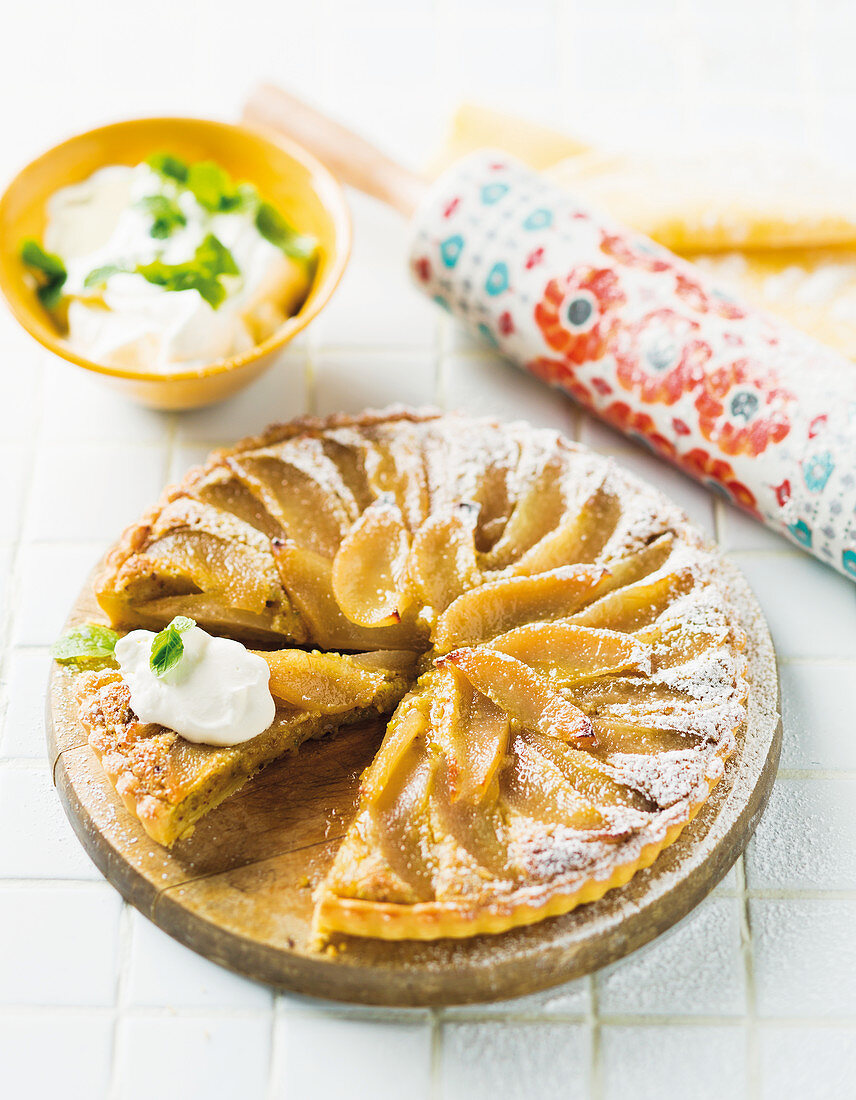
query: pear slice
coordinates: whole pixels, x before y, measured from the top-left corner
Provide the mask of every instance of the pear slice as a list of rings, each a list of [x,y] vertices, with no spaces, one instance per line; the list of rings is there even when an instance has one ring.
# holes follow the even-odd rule
[[[547,681],[522,662],[499,652],[485,648],[473,649],[467,648],[454,651],[436,662],[440,668],[449,663],[468,679],[475,689],[485,695],[523,727],[540,732],[563,741],[574,741],[579,744],[594,743],[594,732],[590,721],[581,710],[551,688]]]
[[[560,524],[544,536],[521,556],[508,570],[514,575],[533,575],[578,562],[592,562],[596,560],[616,528],[622,513],[622,505],[617,495],[607,490],[601,484],[589,497],[575,517]]]
[[[272,551],[286,592],[309,629],[310,636],[316,644],[326,649],[343,650],[372,650],[382,647],[398,649],[422,649],[426,640],[414,623],[409,621],[388,626],[368,628],[357,625],[344,616],[340,609],[333,591],[332,576],[333,564],[329,559],[304,548],[289,540],[280,540],[272,543]]]
[[[343,428],[332,431],[321,440],[323,451],[336,466],[342,480],[356,503],[358,515],[374,500],[375,495],[370,486],[365,464],[365,460],[367,444],[362,435],[350,428]]]
[[[640,549],[607,561],[608,574],[603,580],[599,588],[599,595],[627,586],[653,574],[663,566],[675,549],[675,540],[672,532],[665,532]]]
[[[399,508],[409,530],[415,533],[430,513],[430,495],[422,449],[423,443],[422,434],[410,426],[398,425],[396,430],[391,433],[382,427],[373,433],[366,455],[365,463],[370,486],[378,500],[391,496]]]
[[[507,804],[516,812],[539,821],[585,831],[596,831],[608,829],[609,821],[593,802],[575,789],[556,765],[524,740],[522,736],[516,736],[512,744],[512,765],[504,772],[502,782],[502,795]]]
[[[438,764],[431,802],[431,809],[436,818],[438,827],[435,831],[445,838],[449,838],[490,875],[507,879],[514,873],[509,865],[508,850],[502,818],[495,799],[493,805],[479,805],[455,795],[449,762],[447,758]],[[438,877],[438,893],[443,891],[442,871],[443,849],[439,853],[441,868]],[[456,853],[455,864],[460,858]]]
[[[559,686],[568,687],[590,679],[631,669],[647,673],[651,663],[649,647],[634,637],[608,630],[597,630],[559,621],[527,624],[500,636],[489,643],[490,647],[521,661]]]
[[[331,576],[333,592],[344,615],[359,626],[380,627],[392,625],[401,621],[402,614],[413,600],[406,586],[407,561],[410,550],[410,537],[400,509],[388,495],[371,504],[345,537],[334,559]]]
[[[510,727],[508,716],[486,696],[475,690],[467,679],[450,667],[438,671],[433,684],[431,708],[431,736],[445,756],[447,763],[447,777],[449,798],[453,803],[461,799],[477,804],[483,800],[491,785],[504,756],[508,742]]]
[[[469,502],[459,502],[428,518],[419,529],[413,541],[408,566],[408,576],[417,596],[434,616],[441,614],[461,593],[477,586],[482,577],[476,556],[475,537],[479,507]]]
[[[568,502],[568,465],[563,454],[556,454],[548,457],[528,481],[525,492],[517,501],[502,534],[491,549],[484,556],[484,565],[487,569],[500,570],[509,565],[541,540],[545,535],[556,527],[566,514]]]
[[[566,692],[573,702],[590,715],[597,713],[600,708],[616,704],[625,704],[644,701],[653,703],[676,704],[687,701],[688,695],[669,685],[648,679],[621,676],[605,675],[593,680],[578,683]]]
[[[422,748],[411,741],[402,754],[398,767],[374,803],[366,807],[377,836],[379,852],[395,875],[412,889],[414,900],[427,900],[433,896],[433,874],[427,857],[432,841],[430,829],[429,803],[437,763],[425,754]]]
[[[699,743],[699,738],[689,732],[674,728],[658,728],[645,720],[633,721],[626,718],[593,716],[591,720],[596,736],[596,746],[593,751],[599,760],[608,760],[613,754],[642,753],[655,755],[660,753],[684,750]]]
[[[657,808],[644,795],[616,779],[612,769],[592,757],[590,753],[582,751],[537,733],[525,732],[521,736],[524,741],[556,766],[579,794],[597,804],[618,805],[628,807],[641,812],[651,812]]]
[[[371,707],[385,683],[396,678],[396,671],[361,667],[357,661],[347,656],[334,653],[308,652],[297,648],[258,653],[270,667],[269,689],[275,699],[288,705],[316,714],[338,714]],[[403,683],[403,678],[399,673],[397,677]]]
[[[678,598],[692,590],[697,580],[691,567],[685,567],[675,572],[663,573],[649,580],[645,580],[610,592],[570,618],[573,623],[598,628],[605,628],[629,633],[651,624]]]
[[[555,570],[535,577],[507,577],[486,583],[461,595],[439,617],[433,632],[435,646],[439,652],[446,652],[458,646],[470,645],[493,638],[527,622],[565,618],[593,599],[599,583],[606,575],[606,570],[600,566],[578,565]]]
[[[211,469],[191,484],[188,493],[196,499],[237,517],[270,538],[283,537],[285,533],[281,523],[269,513],[262,502],[226,464]]]
[[[373,761],[363,774],[360,785],[361,798],[368,803],[376,803],[390,783],[393,775],[414,740],[425,736],[429,726],[426,697],[412,692],[404,698],[390,720],[382,743]]]
[[[289,447],[289,443],[250,454],[240,454],[227,459],[230,468],[259,499],[267,510],[280,524],[288,537],[325,556],[332,557],[358,513],[356,503],[344,485],[335,465],[323,452],[316,440],[303,440],[304,445],[313,444],[310,453]]]

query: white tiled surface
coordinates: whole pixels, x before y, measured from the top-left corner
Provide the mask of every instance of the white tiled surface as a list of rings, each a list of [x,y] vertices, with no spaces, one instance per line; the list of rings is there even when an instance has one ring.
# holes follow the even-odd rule
[[[403,229],[393,214],[356,197],[354,261],[330,309],[269,374],[224,407],[171,417],[135,408],[65,364],[51,362],[0,312],[0,752],[0,1096],[125,1100],[164,1094],[163,1081],[206,1100],[342,1097],[644,1099],[754,1097],[815,1100],[856,1095],[856,588],[588,419],[536,382],[495,361],[420,298],[402,277]],[[47,648],[90,566],[122,523],[208,448],[257,429],[268,420],[395,399],[455,406],[557,426],[661,483],[741,563],[766,609],[781,656],[785,747],[774,798],[746,857],[713,895],[668,936],[596,977],[510,1003],[426,1012],[366,1010],[269,992],[189,953],[125,906],[80,851],[49,787],[41,724]],[[620,145],[781,143],[854,161],[856,7],[848,0],[602,0],[397,0],[243,1],[237,18],[234,5],[150,0],[144,12],[106,0],[15,5],[5,24],[0,100],[15,107],[4,113],[0,171],[4,177],[57,138],[109,118],[163,112],[235,117],[242,94],[262,75],[286,82],[415,165],[429,157],[453,105],[465,95],[560,124],[586,138]],[[40,79],[31,74],[36,46]]]

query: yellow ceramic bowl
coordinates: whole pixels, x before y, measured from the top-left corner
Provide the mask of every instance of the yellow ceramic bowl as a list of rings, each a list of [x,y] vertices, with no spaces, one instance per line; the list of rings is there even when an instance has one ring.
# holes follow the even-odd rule
[[[19,323],[44,346],[67,360],[97,374],[130,397],[159,409],[187,409],[220,401],[249,383],[271,365],[278,351],[316,316],[331,296],[342,275],[350,250],[350,218],[343,192],[329,172],[304,149],[277,136],[214,121],[180,118],[157,118],[125,121],[95,129],[65,141],[31,163],[14,179],[0,200],[0,288]],[[311,291],[299,312],[283,324],[270,338],[242,355],[213,362],[203,367],[153,374],[96,363],[72,350],[29,286],[19,254],[20,242],[27,237],[43,238],[47,200],[58,189],[83,180],[103,166],[117,164],[136,165],[154,152],[167,150],[186,160],[212,159],[224,167],[235,179],[253,182],[263,197],[274,204],[298,230],[315,236],[319,242],[319,259]]]

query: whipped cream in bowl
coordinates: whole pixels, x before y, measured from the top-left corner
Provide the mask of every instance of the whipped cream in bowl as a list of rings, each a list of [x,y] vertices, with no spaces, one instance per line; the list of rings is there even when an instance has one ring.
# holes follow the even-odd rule
[[[191,368],[242,355],[266,340],[299,310],[312,285],[316,239],[299,233],[249,183],[237,183],[214,161],[187,163],[169,154],[158,154],[135,166],[113,165],[103,167],[81,182],[57,190],[46,203],[47,220],[42,241],[25,240],[20,253],[35,282],[41,302],[65,332],[69,346],[92,361],[130,370],[167,374],[179,368]]]
[[[147,630],[135,630],[116,641],[114,654],[122,676],[129,689],[132,709],[142,722],[158,724],[173,730],[189,741],[215,746],[231,746],[250,740],[265,731],[273,723],[276,707],[269,688],[270,668],[265,660],[236,641],[212,636],[197,626],[192,625],[180,631],[180,655],[169,668],[157,672],[153,648],[166,632],[157,635]]]

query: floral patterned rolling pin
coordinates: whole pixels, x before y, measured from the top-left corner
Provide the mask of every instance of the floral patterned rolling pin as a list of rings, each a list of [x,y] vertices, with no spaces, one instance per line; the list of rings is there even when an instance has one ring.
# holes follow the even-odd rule
[[[711,285],[697,269],[650,241],[581,204],[529,168],[502,153],[483,151],[460,161],[431,186],[345,128],[277,87],[263,85],[254,92],[244,109],[245,122],[289,135],[317,154],[339,178],[414,217],[410,265],[419,286],[507,356],[845,574],[856,580],[856,364],[779,321],[740,305]]]
[[[585,207],[522,164],[500,153],[480,152],[455,165],[434,186],[416,212],[411,253],[412,274],[423,289],[517,364],[538,376],[841,571],[856,580],[856,364],[779,321],[738,304],[709,284],[695,268],[666,250]]]

